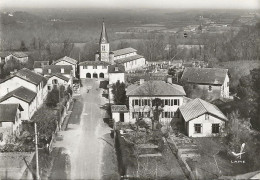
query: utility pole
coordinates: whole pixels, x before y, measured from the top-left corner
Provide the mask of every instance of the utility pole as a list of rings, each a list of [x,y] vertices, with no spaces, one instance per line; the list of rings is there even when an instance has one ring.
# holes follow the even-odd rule
[[[38,154],[38,137],[37,126],[36,122],[34,122],[35,132],[35,147],[36,161],[36,180],[39,180],[40,179],[39,174],[39,169]]]

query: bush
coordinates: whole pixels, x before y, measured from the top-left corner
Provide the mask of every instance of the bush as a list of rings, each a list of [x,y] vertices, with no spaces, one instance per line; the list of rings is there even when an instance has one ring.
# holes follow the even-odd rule
[[[49,93],[47,97],[46,104],[48,107],[56,107],[57,105],[58,102],[59,104],[59,90],[55,88],[50,92]]]

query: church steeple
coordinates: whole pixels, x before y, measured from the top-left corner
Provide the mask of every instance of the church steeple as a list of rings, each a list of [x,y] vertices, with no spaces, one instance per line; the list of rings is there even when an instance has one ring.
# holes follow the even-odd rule
[[[109,43],[108,39],[105,25],[104,20],[103,18],[103,20],[101,34],[99,44],[100,49],[99,50],[100,55],[99,56],[100,61],[104,61],[109,62],[109,54],[110,50]]]
[[[103,44],[109,43],[108,39],[105,25],[104,20],[103,18],[102,29],[100,39],[100,43],[99,41],[100,44],[105,43]]]

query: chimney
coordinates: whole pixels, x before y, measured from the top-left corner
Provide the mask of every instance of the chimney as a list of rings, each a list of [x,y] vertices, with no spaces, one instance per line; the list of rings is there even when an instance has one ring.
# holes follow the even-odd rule
[[[114,64],[114,54],[115,53],[111,52],[109,54],[109,62],[112,64]]]
[[[96,52],[95,55],[95,61],[99,61],[99,52]]]
[[[144,79],[140,79],[140,85],[141,85],[146,81]]]

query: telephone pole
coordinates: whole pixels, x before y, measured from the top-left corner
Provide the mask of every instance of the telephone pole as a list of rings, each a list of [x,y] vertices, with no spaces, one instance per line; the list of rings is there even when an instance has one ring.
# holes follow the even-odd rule
[[[39,180],[40,179],[39,174],[39,168],[38,153],[38,137],[37,126],[36,122],[34,122],[35,132],[35,147],[36,161],[36,180]]]

